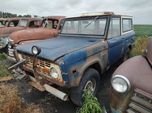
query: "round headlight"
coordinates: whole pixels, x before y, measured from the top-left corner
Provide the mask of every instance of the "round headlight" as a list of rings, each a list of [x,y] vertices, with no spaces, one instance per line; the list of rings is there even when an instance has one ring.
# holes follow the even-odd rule
[[[50,71],[51,71],[50,76],[53,78],[57,79],[59,76],[58,72],[57,71],[53,66]]]
[[[32,52],[34,55],[38,55],[41,51],[41,49],[36,46],[33,46],[32,48]]]
[[[121,75],[116,75],[112,78],[111,83],[111,84],[114,90],[120,93],[124,93],[130,89],[130,84],[129,80],[125,77]]]

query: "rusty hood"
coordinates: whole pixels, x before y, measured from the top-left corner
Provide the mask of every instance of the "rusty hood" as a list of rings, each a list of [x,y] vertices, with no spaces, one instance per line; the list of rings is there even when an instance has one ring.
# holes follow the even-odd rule
[[[90,46],[95,44],[99,42],[99,39],[95,39],[93,40],[88,37],[89,38],[85,37],[86,38],[82,37],[78,37],[66,36],[58,36],[57,38],[49,39],[38,41],[33,42],[26,44],[24,44],[17,46],[17,51],[21,53],[32,54],[31,49],[33,46],[33,45],[38,47],[41,48],[41,52],[38,56],[38,57],[43,58],[47,60],[55,61],[55,60],[64,56],[70,54],[79,50],[82,51],[82,50],[86,51],[83,53],[87,53],[86,47],[90,47]],[[77,57],[78,59],[81,55],[78,57]]]
[[[22,41],[39,40],[46,39],[52,37],[56,37],[58,34],[58,30],[54,29],[40,28],[29,28],[29,29],[18,31],[11,34],[10,37],[14,42],[16,44]]]
[[[151,87],[152,79],[152,69],[149,64],[145,57],[141,56],[136,56],[132,58],[131,58],[119,66],[115,72],[114,71],[114,75],[122,75],[129,79],[130,83],[131,83],[132,87],[140,89],[149,93],[152,94],[152,85]]]
[[[0,36],[7,36],[12,33],[16,31],[25,29],[25,27],[2,27],[4,28],[0,28]]]

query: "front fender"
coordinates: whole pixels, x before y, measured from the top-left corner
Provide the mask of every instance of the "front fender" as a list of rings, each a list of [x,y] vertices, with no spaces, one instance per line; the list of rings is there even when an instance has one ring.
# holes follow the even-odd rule
[[[86,70],[95,64],[98,64],[100,69],[100,72],[98,73],[102,74],[105,70],[108,62],[108,58],[107,51],[102,51],[102,52],[92,56],[88,57],[86,61],[82,64],[78,66],[77,66],[74,68],[78,70],[78,74],[76,78],[71,80],[70,85],[76,87],[74,86],[79,86],[79,84]],[[99,71],[98,69],[97,71]]]

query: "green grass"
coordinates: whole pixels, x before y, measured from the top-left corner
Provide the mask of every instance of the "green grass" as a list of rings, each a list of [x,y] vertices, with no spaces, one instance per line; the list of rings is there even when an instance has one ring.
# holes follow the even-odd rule
[[[152,25],[134,25],[134,29],[136,33],[137,38],[138,37],[141,36],[152,36]]]
[[[1,64],[0,62],[0,77],[9,76],[10,74],[10,72],[8,71],[6,66],[2,65]]]
[[[5,54],[1,53],[0,54],[0,61],[5,60],[7,58]]]
[[[6,55],[2,53],[1,55],[0,53],[0,77],[2,77],[10,75],[10,73],[7,69],[6,62],[5,63],[6,57]]]

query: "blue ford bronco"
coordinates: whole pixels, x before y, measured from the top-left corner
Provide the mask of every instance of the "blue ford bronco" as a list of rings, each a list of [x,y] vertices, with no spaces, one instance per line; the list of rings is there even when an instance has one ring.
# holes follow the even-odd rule
[[[132,17],[130,16],[117,15],[111,12],[105,12],[103,13],[86,13],[76,17],[70,17],[65,19],[63,23],[61,32],[57,38],[38,41],[32,42],[27,44],[19,45],[17,48],[17,55],[18,60],[17,64],[13,65],[9,69],[14,71],[17,75],[24,75],[30,79],[28,82],[34,87],[42,91],[47,91],[60,99],[65,101],[70,98],[74,104],[78,105],[82,105],[82,95],[85,90],[90,90],[95,96],[99,88],[100,79],[105,71],[109,69],[110,66],[122,59],[126,57],[128,52],[130,51],[134,43],[135,33],[133,27]]]

